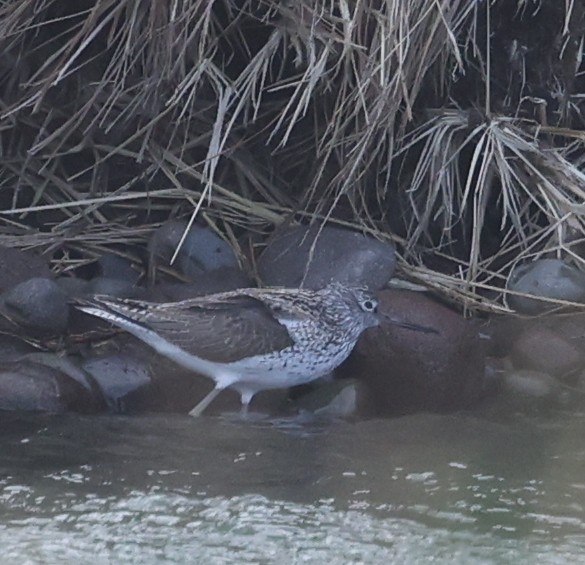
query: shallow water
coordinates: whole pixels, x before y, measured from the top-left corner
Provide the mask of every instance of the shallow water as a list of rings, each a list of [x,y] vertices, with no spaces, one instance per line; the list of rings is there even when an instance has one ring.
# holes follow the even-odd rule
[[[421,415],[356,423],[344,422],[241,421],[233,418],[191,418],[184,416],[97,417],[1,415],[0,460],[0,543],[2,563],[324,563],[422,563],[432,559],[437,563],[563,563],[579,561],[585,549],[585,444],[585,414],[574,412],[535,417],[518,416],[499,419],[466,415]]]

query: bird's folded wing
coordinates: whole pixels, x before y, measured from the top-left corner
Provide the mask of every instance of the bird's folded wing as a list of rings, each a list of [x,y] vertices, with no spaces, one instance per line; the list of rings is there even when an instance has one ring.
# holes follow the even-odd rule
[[[281,324],[270,309],[261,301],[248,296],[231,297],[226,303],[219,302],[207,303],[197,300],[183,302],[178,309],[152,309],[141,321],[168,341],[208,361],[227,363],[254,356],[282,350],[295,344],[285,325]]]

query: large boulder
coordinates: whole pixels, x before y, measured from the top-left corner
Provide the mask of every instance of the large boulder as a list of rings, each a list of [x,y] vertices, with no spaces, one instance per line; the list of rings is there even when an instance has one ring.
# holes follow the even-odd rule
[[[316,289],[323,288],[333,281],[376,289],[382,288],[394,274],[396,262],[394,247],[389,243],[380,241],[353,231],[331,226],[319,227],[298,226],[282,230],[273,236],[258,261],[258,273],[263,284],[268,286],[301,287]]]
[[[474,323],[421,293],[395,290],[384,290],[379,293],[380,312],[396,320],[424,326],[437,332],[420,332],[399,327],[388,322],[365,332],[358,344],[354,353],[338,371],[343,376],[349,376],[363,380],[369,387],[380,412],[395,415],[424,410],[449,411],[467,406],[480,399],[483,393],[485,366],[484,346]]]

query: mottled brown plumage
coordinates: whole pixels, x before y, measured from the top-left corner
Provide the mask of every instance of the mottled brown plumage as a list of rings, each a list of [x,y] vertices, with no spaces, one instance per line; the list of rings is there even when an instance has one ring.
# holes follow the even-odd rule
[[[200,298],[176,303],[156,304],[126,301],[113,303],[104,299],[100,299],[100,304],[116,313],[125,315],[140,324],[144,324],[170,342],[207,360],[218,363],[230,363],[244,358],[284,349],[294,344],[286,327],[277,320],[270,309],[261,301],[249,296],[228,294],[217,296],[213,303]]]
[[[125,329],[174,361],[214,380],[217,387],[190,414],[198,416],[220,391],[229,386],[239,390],[245,410],[255,392],[266,389],[287,387],[308,382],[329,373],[348,356],[363,330],[379,324],[376,299],[366,290],[333,284],[319,291],[300,289],[244,289],[186,300],[181,302],[158,304],[102,297],[97,297],[76,303],[79,309],[107,320]]]

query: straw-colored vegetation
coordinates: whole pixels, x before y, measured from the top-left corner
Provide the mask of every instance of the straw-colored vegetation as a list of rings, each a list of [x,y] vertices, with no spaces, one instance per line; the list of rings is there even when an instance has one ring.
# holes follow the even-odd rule
[[[583,262],[575,250],[584,238],[583,118],[581,61],[585,28],[584,1],[534,0],[292,0],[79,0],[6,0],[0,4],[0,218],[3,244],[39,248],[51,254],[56,270],[72,270],[108,249],[130,254],[144,243],[153,228],[173,214],[198,215],[234,241],[247,232],[266,234],[282,222],[333,220],[395,241],[400,250],[402,273],[472,307],[503,309],[501,288],[515,263],[547,253]]]

